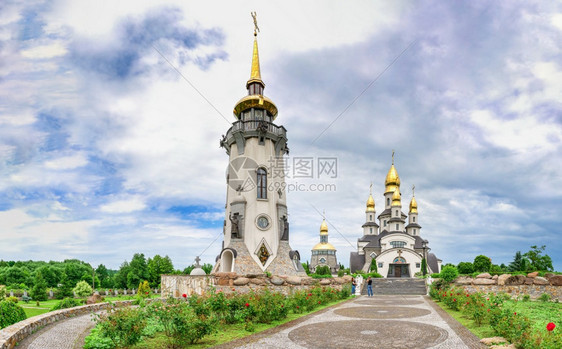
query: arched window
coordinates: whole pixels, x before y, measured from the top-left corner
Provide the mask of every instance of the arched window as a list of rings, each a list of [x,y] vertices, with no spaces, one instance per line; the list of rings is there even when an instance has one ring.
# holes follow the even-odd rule
[[[372,221],[372,215],[370,215],[370,221]]]
[[[371,226],[370,228],[370,232],[372,235],[373,231],[373,229]]]
[[[402,257],[396,257],[393,262],[394,263],[398,263],[403,264],[401,263],[406,263],[406,260]]]
[[[390,198],[387,198],[387,206],[391,205],[390,204]]]
[[[414,223],[415,221],[415,216],[412,217],[413,221]]]
[[[396,209],[395,214],[398,218],[399,214],[399,211],[397,210]]]
[[[393,248],[402,248],[406,246],[406,242],[402,241],[391,241],[390,244]]]
[[[399,224],[396,224],[396,230],[399,230]]]
[[[257,198],[260,199],[267,199],[267,173],[265,169],[263,168],[258,168],[257,171]]]

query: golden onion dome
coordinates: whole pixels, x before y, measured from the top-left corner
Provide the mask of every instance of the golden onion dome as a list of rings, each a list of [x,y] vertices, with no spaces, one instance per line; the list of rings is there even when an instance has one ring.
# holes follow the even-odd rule
[[[375,203],[373,198],[371,194],[370,194],[366,204],[368,213],[369,212],[375,212]]]
[[[415,197],[412,197],[409,207],[409,212],[412,213],[418,213],[417,208],[418,208],[417,203],[415,199]]]
[[[328,242],[324,243],[321,242],[317,244],[311,249],[314,250],[332,250],[336,251],[336,249],[332,244]]]
[[[323,235],[327,235],[328,233],[328,226],[325,220],[326,219],[324,219],[321,225],[320,230],[320,234]]]
[[[385,182],[386,192],[393,192],[396,188],[400,186],[400,179],[395,167],[393,163],[386,177]]]
[[[396,188],[392,197],[392,202],[391,206],[401,206],[401,196],[399,187],[396,187]]]

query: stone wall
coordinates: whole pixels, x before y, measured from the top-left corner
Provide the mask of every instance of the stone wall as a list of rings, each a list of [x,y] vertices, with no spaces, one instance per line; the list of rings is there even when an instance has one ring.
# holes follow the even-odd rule
[[[546,274],[544,278],[537,275],[539,274],[535,272],[524,275],[513,275],[507,274],[491,276],[489,273],[482,273],[475,278],[467,277],[460,277],[455,280],[454,285],[463,287],[470,293],[480,292],[487,293],[499,293],[503,292],[509,294],[514,298],[525,295],[529,295],[532,299],[536,299],[544,293],[550,295],[551,299],[562,301],[562,275]]]
[[[296,290],[309,288],[315,285],[328,286],[338,289],[340,289],[346,284],[351,282],[351,276],[338,277],[334,278],[315,279],[307,276],[305,277],[296,276],[276,275],[269,277],[264,274],[253,274],[239,275],[235,273],[228,273],[218,272],[213,275],[205,276],[171,275],[162,275],[161,283],[162,293],[163,297],[169,296],[180,297],[184,294],[189,295],[194,293],[201,294],[211,291],[211,288],[228,293],[236,292],[241,293],[249,292],[252,290],[258,291],[266,288],[271,291],[288,294]]]
[[[15,348],[16,344],[39,329],[51,323],[71,317],[97,312],[101,310],[106,310],[114,305],[118,307],[131,305],[134,300],[128,300],[126,301],[118,301],[110,303],[100,303],[59,310],[50,312],[32,317],[12,325],[0,330],[0,349],[10,349]]]

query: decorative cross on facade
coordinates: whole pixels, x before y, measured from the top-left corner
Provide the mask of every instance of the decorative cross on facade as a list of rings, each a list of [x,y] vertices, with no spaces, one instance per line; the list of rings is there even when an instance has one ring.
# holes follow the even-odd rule
[[[401,262],[401,260],[402,256],[401,258],[402,251],[400,250],[397,251],[398,253],[399,262]]]
[[[255,27],[254,32],[254,36],[257,36],[257,32],[259,32],[260,31],[257,23],[257,15],[255,11],[250,13],[253,18],[254,25]]]
[[[200,268],[200,263],[199,263],[201,260],[199,256],[196,256],[195,261],[196,262],[195,266],[196,268]]]

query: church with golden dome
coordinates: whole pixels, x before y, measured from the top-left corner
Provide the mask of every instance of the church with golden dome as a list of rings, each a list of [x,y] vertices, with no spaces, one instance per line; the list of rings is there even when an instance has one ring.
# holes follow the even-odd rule
[[[423,265],[426,265],[426,273],[439,273],[441,268],[441,260],[431,253],[428,245],[428,241],[423,239],[420,234],[421,229],[418,218],[418,205],[415,198],[415,187],[412,187],[412,197],[410,201],[408,215],[402,212],[402,201],[400,189],[400,178],[394,165],[394,153],[392,163],[385,180],[384,203],[384,210],[376,217],[375,202],[371,191],[366,204],[366,221],[362,226],[364,235],[357,241],[357,252],[350,252],[350,266],[351,272],[368,272],[373,269],[375,264],[378,273],[385,277],[414,277],[417,273],[424,274]]]
[[[311,254],[311,262],[309,266],[310,273],[315,273],[317,267],[322,266],[328,266],[332,274],[336,274],[339,269],[339,265],[337,261],[336,252],[336,248],[332,244],[328,242],[328,226],[325,219],[324,219],[321,225],[320,230],[320,242],[315,245],[312,249]]]

